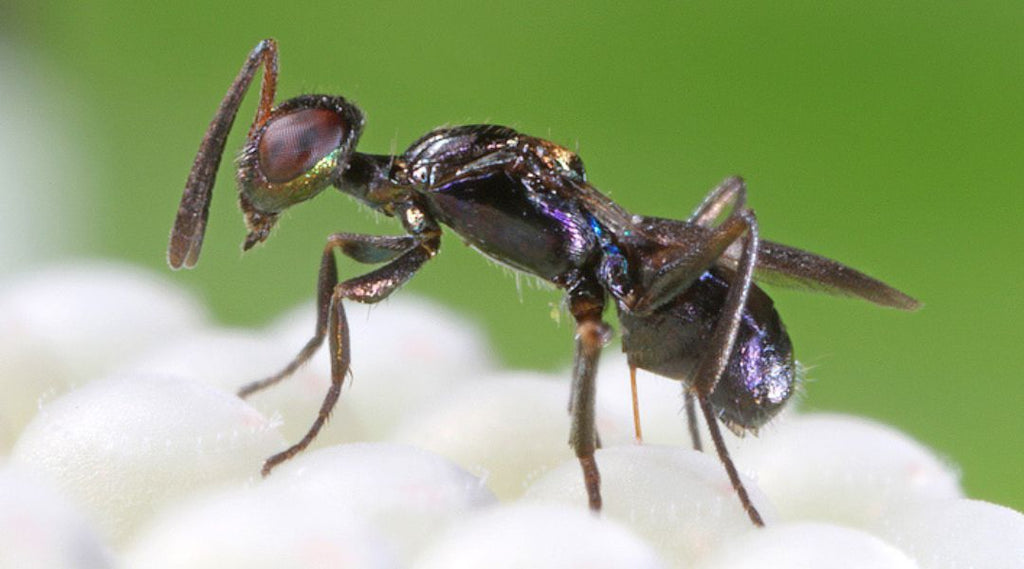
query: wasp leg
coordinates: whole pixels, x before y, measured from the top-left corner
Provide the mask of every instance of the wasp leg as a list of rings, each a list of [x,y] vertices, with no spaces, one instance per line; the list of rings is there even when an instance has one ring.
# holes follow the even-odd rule
[[[632,408],[634,423],[634,439],[636,444],[643,444],[643,437],[639,412],[638,392],[636,380],[636,367],[632,365],[629,366],[630,374],[630,384],[632,399]]]
[[[758,227],[754,214],[748,210],[739,213],[747,228],[743,252],[738,266],[739,270],[730,284],[722,314],[712,333],[708,350],[702,358],[695,373],[693,387],[718,455],[741,502],[752,522],[759,527],[764,525],[762,518],[752,503],[726,448],[715,411],[709,399],[730,359],[738,332],[741,317],[751,285],[759,241]]]
[[[595,423],[596,371],[601,350],[610,338],[611,328],[600,319],[604,304],[601,294],[573,291],[570,295],[570,308],[577,323],[576,332],[576,342],[570,404],[571,424],[569,442],[581,464],[590,509],[595,512],[601,510],[600,476],[594,454],[599,444]]]
[[[725,180],[708,194],[691,216],[688,221],[696,225],[710,227],[726,208],[732,205],[734,209],[744,209],[746,201],[746,188],[744,180],[739,177],[730,177]]]
[[[648,314],[676,298],[689,288],[698,277],[718,262],[749,228],[748,217],[752,216],[751,210],[743,206],[734,208],[726,219],[714,227],[689,223],[680,223],[673,225],[673,233],[660,249],[644,260],[640,270],[641,294],[629,309],[636,314]],[[744,202],[745,189],[741,185],[727,196],[738,207]],[[709,211],[726,206],[721,200],[709,206]]]
[[[239,397],[245,398],[254,393],[277,383],[293,373],[314,355],[326,336],[331,296],[337,284],[337,270],[334,252],[336,250],[361,263],[381,263],[390,261],[416,246],[416,239],[410,236],[379,236],[338,233],[330,236],[323,252],[318,279],[317,310],[317,321],[314,335],[291,362],[275,375],[245,385],[238,392]]]
[[[324,281],[320,293],[319,314],[327,313],[326,331],[329,341],[331,365],[331,385],[322,403],[317,417],[305,436],[297,443],[284,451],[268,458],[262,469],[263,476],[267,476],[275,466],[299,453],[311,443],[326,422],[339,396],[344,379],[349,370],[350,358],[349,332],[343,303],[345,299],[363,303],[374,303],[383,300],[409,280],[425,262],[435,255],[439,246],[439,235],[435,234],[423,239],[416,239],[413,247],[398,256],[386,265],[365,275],[344,281],[331,287],[327,286],[335,277],[321,275]],[[334,274],[333,246],[329,246],[325,253],[324,265]],[[308,344],[318,345],[323,340],[318,338],[322,323],[318,322],[318,333]],[[368,239],[359,239],[365,243],[370,241],[369,236],[362,236]],[[341,250],[345,251],[344,245],[337,245]]]
[[[702,444],[699,429],[697,422],[696,405],[696,397],[692,390],[688,387],[684,386],[684,403],[688,426],[689,431],[694,450],[698,451],[702,451]]]

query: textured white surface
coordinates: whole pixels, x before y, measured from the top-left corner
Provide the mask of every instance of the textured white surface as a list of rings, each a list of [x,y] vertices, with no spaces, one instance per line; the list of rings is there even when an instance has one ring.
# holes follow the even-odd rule
[[[217,485],[242,484],[258,475],[258,466],[270,454],[284,447],[284,441],[260,413],[237,398],[199,383],[171,377],[127,376],[88,384],[46,405],[23,433],[12,452],[12,462],[45,474],[98,522],[102,534],[119,543],[158,510],[197,491]]]
[[[0,567],[7,569],[104,569],[115,567],[114,558],[101,541],[95,530],[80,512],[43,479],[28,471],[9,466],[0,466]]]
[[[809,414],[790,417],[762,436],[759,444],[738,446],[733,453],[736,463],[757,473],[758,484],[777,506],[781,520],[816,520],[872,529],[893,513],[922,502],[961,497],[957,471],[919,443],[895,429],[861,418],[831,414]]]
[[[394,440],[423,448],[449,458],[483,479],[500,499],[509,500],[520,496],[532,480],[551,468],[575,456],[567,443],[570,422],[567,410],[569,392],[568,377],[521,372],[507,372],[484,377],[479,381],[464,384],[446,394],[420,406],[400,425],[394,436]],[[616,428],[623,429],[624,421],[620,420]],[[614,429],[602,428],[601,435]],[[604,421],[599,427],[609,426],[609,422]],[[599,410],[598,417],[606,415]]]
[[[252,331],[209,328],[194,332],[186,337],[159,345],[122,369],[127,373],[164,374],[192,378],[234,395],[242,386],[269,376],[281,369],[296,355],[298,348],[279,340],[275,335]],[[280,383],[248,397],[247,401],[276,423],[287,441],[295,442],[305,435],[319,410],[330,383],[329,372],[316,365],[306,365]],[[314,448],[366,439],[365,430],[352,410],[352,402],[345,388],[330,420],[310,447]]]
[[[877,537],[863,531],[845,527],[819,523],[783,523],[758,531],[751,531],[723,546],[699,564],[697,569],[917,569],[915,562],[897,549]]]
[[[495,497],[478,479],[442,457],[411,446],[381,443],[358,443],[317,450],[295,458],[276,469],[263,485],[261,491],[301,500],[323,501],[342,511],[351,512],[368,520],[386,537],[396,544],[400,560],[406,563],[440,531],[456,520],[473,511],[495,503]]]
[[[1024,567],[1024,515],[1005,507],[977,500],[955,499],[930,501],[897,513],[887,519],[879,534],[915,557],[923,569],[954,569],[968,567],[991,569],[1018,569]]]
[[[246,489],[198,497],[181,506],[170,509],[150,526],[127,549],[124,562],[128,569],[208,569],[241,568],[251,569],[310,568],[396,569],[400,568],[393,551],[394,547],[365,520],[325,500],[305,500],[262,492],[257,489]]]
[[[887,567],[928,567],[1024,567],[1022,515],[996,506],[961,499],[955,470],[933,453],[894,429],[852,417],[791,413],[762,430],[762,437],[725,438],[769,528],[757,531],[744,513],[716,456],[690,451],[679,383],[641,373],[640,397],[646,440],[673,445],[634,447],[627,367],[612,345],[599,372],[598,426],[605,448],[597,455],[606,507],[600,519],[588,513],[580,468],[568,446],[568,371],[547,375],[495,372],[478,330],[434,305],[400,298],[371,309],[351,306],[353,375],[318,446],[279,467],[265,482],[257,474],[264,459],[298,439],[314,419],[330,379],[324,351],[290,379],[252,398],[253,408],[233,395],[239,385],[277,372],[313,332],[309,306],[286,316],[267,332],[203,327],[203,311],[189,296],[131,268],[94,265],[56,268],[14,280],[0,291],[0,444],[20,436],[10,462],[43,472],[56,489],[39,493],[0,473],[0,516],[14,512],[36,526],[38,541],[5,530],[1,536],[44,555],[44,566],[61,566],[59,556],[82,547],[81,567],[106,567],[105,547],[134,567],[411,567],[500,567],[507,560],[529,567],[658,567],[654,550],[666,567],[744,567],[753,556],[757,569],[776,567]],[[386,443],[335,445],[357,439],[406,441],[445,454],[465,468],[422,448]],[[516,507],[498,507],[489,485]],[[114,368],[121,371],[114,379],[93,381]],[[283,420],[286,437],[273,428]]]
[[[467,518],[435,542],[413,565],[413,569],[553,569],[570,568],[603,569],[659,569],[666,567],[651,547],[622,526],[605,518],[596,517],[581,509],[551,505],[516,505],[496,508]]]
[[[665,559],[675,560],[675,565],[691,563],[740,534],[754,529],[746,513],[742,508],[723,469],[715,457],[682,448],[645,445],[617,447],[599,450],[596,455],[602,478],[603,514],[630,527],[654,546]],[[574,459],[547,473],[529,488],[523,499],[531,501],[564,503],[581,507],[587,503],[580,467]],[[749,478],[744,478],[746,488],[768,524],[776,520],[772,506]]]
[[[133,267],[102,262],[55,266],[19,276],[0,285],[0,394],[0,452],[9,449],[18,433],[34,415],[40,403],[86,382],[100,377],[159,342],[178,337],[197,327],[205,318],[205,310],[190,296],[150,273]]]

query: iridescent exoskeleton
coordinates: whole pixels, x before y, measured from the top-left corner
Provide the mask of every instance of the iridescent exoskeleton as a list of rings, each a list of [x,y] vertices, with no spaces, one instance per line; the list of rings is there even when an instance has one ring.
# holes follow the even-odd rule
[[[371,303],[383,300],[409,280],[439,250],[443,225],[487,257],[546,281],[565,292],[567,305],[576,323],[575,359],[572,373],[570,443],[580,463],[591,509],[601,508],[600,479],[594,456],[598,441],[594,422],[595,376],[600,353],[612,333],[602,316],[609,301],[618,312],[628,364],[683,382],[694,443],[698,447],[695,406],[701,409],[719,456],[746,511],[756,525],[764,525],[739,478],[722,439],[718,419],[739,432],[760,427],[778,411],[793,392],[795,370],[790,340],[769,297],[754,284],[754,278],[792,283],[906,310],[916,309],[917,302],[894,288],[834,261],[801,250],[761,240],[755,214],[746,204],[746,187],[740,178],[729,178],[711,192],[686,222],[633,215],[606,197],[589,182],[580,157],[557,144],[496,125],[473,125],[439,129],[426,134],[399,155],[374,155],[355,151],[363,126],[363,113],[349,101],[339,96],[304,95],[273,106],[277,77],[277,46],[273,40],[263,40],[253,49],[221,104],[204,137],[185,188],[171,237],[167,260],[173,268],[194,266],[203,240],[213,185],[227,136],[244,95],[260,66],[264,67],[259,106],[238,164],[239,200],[249,232],[242,247],[246,250],[267,238],[280,213],[331,186],[402,224],[405,235],[389,236],[336,233],[329,236],[321,256],[317,292],[317,323],[311,339],[279,373],[241,388],[242,397],[287,378],[328,339],[333,381],[314,422],[302,440],[265,461],[263,474],[308,447],[326,421],[337,400],[351,360],[344,301]],[[338,282],[335,253],[340,253],[358,262],[382,265],[365,275]]]

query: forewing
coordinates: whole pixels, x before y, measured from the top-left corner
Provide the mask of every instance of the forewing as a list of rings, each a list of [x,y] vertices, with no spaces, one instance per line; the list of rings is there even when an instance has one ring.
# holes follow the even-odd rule
[[[762,240],[759,247],[754,279],[772,285],[860,298],[879,305],[904,310],[916,310],[920,305],[917,300],[882,282],[841,263],[803,250],[769,241]],[[720,260],[721,265],[735,269],[741,250],[734,244]]]

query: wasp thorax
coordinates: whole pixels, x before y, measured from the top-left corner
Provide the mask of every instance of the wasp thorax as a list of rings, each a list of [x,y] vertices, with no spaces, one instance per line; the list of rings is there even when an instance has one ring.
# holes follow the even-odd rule
[[[347,129],[342,118],[337,112],[327,109],[303,109],[276,118],[266,126],[258,144],[259,168],[270,183],[285,183],[307,172],[315,166],[325,157],[340,146]]]

